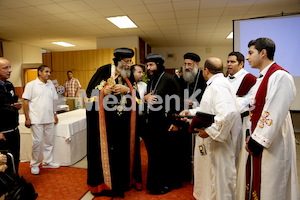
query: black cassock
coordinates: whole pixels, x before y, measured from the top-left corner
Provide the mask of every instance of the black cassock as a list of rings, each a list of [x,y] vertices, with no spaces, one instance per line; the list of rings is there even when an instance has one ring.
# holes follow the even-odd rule
[[[175,102],[171,100],[170,107],[166,107],[165,95],[176,95],[180,97],[179,86],[174,77],[168,73],[164,73],[161,78],[158,84],[157,84],[159,78],[158,76],[149,81],[147,87],[147,94],[153,90],[153,95],[159,95],[163,100],[162,104],[152,106],[155,107],[161,106],[162,109],[157,111],[153,111],[148,107],[146,114],[146,119],[147,121],[145,131],[143,135],[148,154],[148,164],[147,185],[147,189],[154,192],[163,190],[162,189],[166,186],[172,189],[181,187],[181,183],[182,181],[179,176],[181,168],[179,168],[181,160],[178,159],[178,151],[181,145],[176,132],[169,132],[168,130],[171,124],[171,120],[169,120],[166,114],[167,111],[172,112],[176,112]],[[182,107],[182,99],[179,99],[179,108]],[[157,83],[156,91],[154,89]]]
[[[134,158],[133,173],[132,175],[133,179],[130,183],[130,142],[131,110],[124,111],[117,110],[109,111],[105,110],[106,131],[110,174],[111,184],[112,188],[108,188],[104,180],[104,174],[106,171],[103,166],[100,142],[102,143],[106,141],[101,141],[99,131],[99,112],[95,108],[95,103],[90,111],[87,107],[87,148],[88,170],[88,178],[87,182],[92,193],[96,195],[115,196],[123,196],[125,191],[129,190],[132,185],[138,188],[136,189],[141,189],[142,178],[141,171],[140,144],[137,135],[135,135],[135,145]],[[111,64],[109,64],[99,68],[90,81],[87,90],[87,96],[89,97],[93,96],[92,91],[96,87],[104,80],[105,82],[111,75]],[[121,99],[121,95],[116,95],[118,102],[117,104],[108,104],[108,107],[119,106]],[[117,85],[121,81],[127,86],[126,81],[119,76],[115,81]],[[128,98],[125,104],[129,108],[131,105],[131,100]]]
[[[181,157],[182,161],[182,172],[181,174],[184,181],[192,181],[193,177],[192,178],[193,174],[192,157],[193,153],[192,152],[194,148],[193,149],[192,139],[193,135],[192,134],[188,132],[189,124],[190,123],[185,123],[178,132],[178,136],[179,134],[181,138],[181,147],[180,145],[181,150],[179,155],[177,156]],[[201,90],[200,94],[195,97],[199,105],[206,87],[206,82],[204,79],[203,75],[203,71],[199,69],[194,82],[190,83],[188,83],[181,77],[178,81],[180,85],[181,91],[182,94],[184,98],[188,98],[195,92],[199,89]],[[189,96],[184,96],[184,90],[187,89],[189,93]]]

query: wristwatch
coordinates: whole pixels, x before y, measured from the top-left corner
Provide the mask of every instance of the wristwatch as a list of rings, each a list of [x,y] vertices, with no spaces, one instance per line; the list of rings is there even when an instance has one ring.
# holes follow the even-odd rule
[[[57,112],[52,112],[55,114],[57,114]]]

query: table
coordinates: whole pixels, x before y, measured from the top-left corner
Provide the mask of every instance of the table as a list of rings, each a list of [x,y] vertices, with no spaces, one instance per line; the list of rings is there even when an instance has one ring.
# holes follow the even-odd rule
[[[69,166],[77,162],[86,156],[87,149],[86,146],[87,141],[86,122],[86,109],[79,109],[68,112],[58,114],[59,123],[54,127],[54,155],[53,162],[60,164],[62,166]],[[20,142],[20,161],[31,161],[32,146],[31,129],[25,127],[25,118],[24,114],[20,114],[19,118]]]

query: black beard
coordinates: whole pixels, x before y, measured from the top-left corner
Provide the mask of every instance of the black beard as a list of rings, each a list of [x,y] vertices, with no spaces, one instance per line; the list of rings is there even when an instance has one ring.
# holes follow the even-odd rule
[[[154,73],[151,75],[149,75],[149,71],[148,70],[147,74],[150,79],[154,79],[154,78],[159,76],[159,72],[157,69],[152,71]]]

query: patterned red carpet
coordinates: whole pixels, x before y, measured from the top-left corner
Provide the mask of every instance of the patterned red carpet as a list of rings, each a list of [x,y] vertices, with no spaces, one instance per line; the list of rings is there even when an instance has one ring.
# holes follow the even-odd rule
[[[66,167],[61,167],[58,169],[42,169],[39,175],[32,175],[30,172],[30,168],[29,163],[20,163],[19,174],[25,178],[28,182],[32,183],[35,189],[38,194],[38,200],[54,200],[58,199],[69,200],[78,200],[85,195],[88,190],[88,187],[86,183],[87,177],[87,170],[78,168]],[[148,158],[144,143],[145,142],[141,142],[142,174],[143,172],[143,184],[144,190],[140,191],[133,189],[125,193],[125,198],[116,197],[112,199],[117,200],[183,200],[194,200],[192,193],[193,189],[193,185],[190,183],[184,183],[182,188],[174,190],[166,194],[162,195],[153,195],[149,194],[147,190],[145,190],[147,171],[147,166]],[[94,200],[111,200],[111,197],[95,197]]]
[[[146,185],[147,171],[148,157],[146,149],[143,140],[141,143],[141,154],[142,168],[143,184],[143,188],[145,188],[141,191],[138,191],[132,188],[131,190],[126,192],[125,194],[125,198],[115,197],[112,199],[117,200],[194,200],[193,193],[193,185],[190,183],[185,182],[182,188],[174,190],[166,194],[162,195],[152,195],[145,189]],[[92,200],[111,200],[111,198],[107,197],[96,197]]]
[[[39,195],[37,199],[42,200],[54,200],[58,199],[62,200],[76,200],[81,199],[81,197],[85,195],[88,190],[88,187],[86,183],[87,177],[87,170],[83,169],[68,167],[61,167],[58,169],[41,169],[40,174],[38,175],[32,175],[30,171],[30,167],[29,163],[20,163],[19,172],[20,176],[24,177],[26,181],[32,183],[36,191]]]

